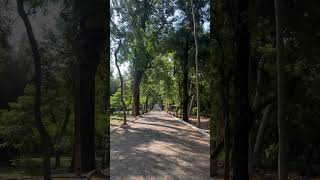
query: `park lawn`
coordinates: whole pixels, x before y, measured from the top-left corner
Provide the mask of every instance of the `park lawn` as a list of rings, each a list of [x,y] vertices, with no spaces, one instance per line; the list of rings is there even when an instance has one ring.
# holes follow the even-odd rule
[[[21,179],[25,177],[24,172],[23,174],[23,170],[17,170],[12,167],[0,167],[0,179],[12,180],[15,179]]]
[[[123,116],[119,115],[112,115],[111,117],[111,121],[110,124],[113,128],[113,126],[116,127],[121,125],[122,123],[123,125]]]
[[[123,116],[122,112],[118,112],[116,113],[111,115],[110,126],[113,127],[117,127],[123,124]],[[134,117],[130,114],[133,114],[129,112],[128,114],[127,112],[127,121],[131,121],[133,118]]]
[[[24,178],[37,178],[41,177],[42,173],[42,160],[39,156],[34,158],[30,158],[29,160],[21,160],[17,159],[16,167],[12,165],[8,166],[0,166],[0,179],[3,180],[16,180]],[[71,160],[71,157],[61,157],[61,167],[56,168],[55,165],[55,159],[51,158],[52,175],[68,173],[69,168]]]

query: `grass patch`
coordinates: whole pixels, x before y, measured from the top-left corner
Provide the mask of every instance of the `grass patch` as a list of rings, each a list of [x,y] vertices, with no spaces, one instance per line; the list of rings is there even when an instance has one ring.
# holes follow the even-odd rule
[[[33,157],[35,158],[21,159],[17,159],[13,161],[12,160],[12,165],[2,166],[0,168],[0,179],[3,180],[16,180],[24,178],[29,177],[33,178],[42,176],[42,159],[39,157]],[[70,165],[71,159],[71,157],[61,157],[60,164],[61,166],[57,168],[55,166],[55,159],[51,157],[51,162],[52,174],[58,174],[67,173]]]
[[[123,119],[123,115],[122,111],[119,111],[115,112],[115,113],[111,115],[111,120],[110,125],[113,126],[118,126],[122,125],[124,120]],[[128,113],[127,114],[127,119],[134,117],[130,114],[133,114],[130,112]]]

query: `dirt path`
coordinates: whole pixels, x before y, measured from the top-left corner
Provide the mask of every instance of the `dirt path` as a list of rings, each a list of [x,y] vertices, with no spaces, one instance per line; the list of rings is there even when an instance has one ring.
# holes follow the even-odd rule
[[[111,180],[124,179],[181,179],[185,180],[192,179],[209,179],[209,138],[188,126],[172,118],[164,112],[159,110],[152,111],[135,121],[130,123],[129,126],[120,128],[111,135]]]

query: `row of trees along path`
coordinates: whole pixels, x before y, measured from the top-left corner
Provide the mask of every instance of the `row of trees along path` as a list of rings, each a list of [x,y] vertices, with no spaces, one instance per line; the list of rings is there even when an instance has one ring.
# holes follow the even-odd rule
[[[74,84],[69,89],[72,103],[66,103],[65,122],[57,136],[53,137],[45,107],[57,108],[45,102],[46,96],[43,90],[46,88],[44,77],[49,68],[45,68],[49,50],[34,32],[31,15],[36,10],[47,8],[49,0],[16,0],[15,9],[24,25],[34,69],[32,85],[32,99],[33,127],[37,133],[40,144],[44,180],[52,179],[50,157],[55,149],[58,158],[64,149],[59,149],[65,132],[75,132],[67,137],[72,146],[70,169],[77,175],[91,172],[99,168],[106,169],[112,164],[111,176],[115,178],[158,176],[178,177],[182,179],[215,176],[219,175],[219,158],[223,155],[224,178],[228,180],[231,173],[234,180],[247,180],[256,176],[256,169],[272,171],[279,180],[287,180],[292,170],[308,176],[316,176],[318,171],[313,168],[314,160],[319,154],[319,94],[320,71],[319,52],[319,25],[318,2],[314,1],[286,1],[282,0],[264,1],[235,0],[229,1],[215,0],[165,0],[161,1],[149,0],[130,1],[72,0],[63,2],[62,14],[65,25],[61,33],[69,36],[64,38],[63,53],[55,52],[61,55],[69,50],[65,58],[70,60],[70,67],[64,67],[65,71],[72,74],[72,81],[62,77],[64,84]],[[200,126],[200,115],[210,117],[210,139],[160,110],[160,106],[179,115],[183,121],[190,122],[192,113],[197,115],[196,124]],[[120,127],[110,138],[110,111],[116,108],[117,112],[122,111],[125,126]],[[32,118],[13,119],[8,112],[15,107],[5,109],[6,118],[5,130],[12,125],[20,125],[20,120],[28,120]],[[110,66],[112,50],[119,76],[113,76]],[[102,161],[98,165],[96,160],[97,146],[103,146]],[[141,103],[145,112],[155,103],[159,103],[154,110],[141,116]],[[131,111],[133,116],[140,118],[127,124],[127,111]],[[305,167],[299,169],[290,167],[289,160]],[[128,73],[122,72],[120,66],[129,63]],[[73,118],[72,129],[68,126],[69,116]],[[104,108],[103,116],[97,112]],[[117,100],[117,90],[122,95]],[[103,94],[103,99],[95,93]],[[268,131],[271,137],[265,136]],[[196,106],[193,101],[196,96]],[[298,137],[292,140],[290,136]]]

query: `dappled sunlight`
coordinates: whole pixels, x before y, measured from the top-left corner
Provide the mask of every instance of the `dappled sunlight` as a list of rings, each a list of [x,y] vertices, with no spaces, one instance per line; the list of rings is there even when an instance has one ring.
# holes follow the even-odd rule
[[[112,179],[118,177],[153,176],[158,178],[167,176],[176,177],[183,175],[194,176],[201,176],[209,178],[209,139],[197,131],[170,117],[166,116],[166,113],[161,111],[151,111],[128,126],[118,129],[111,137],[111,175]]]

